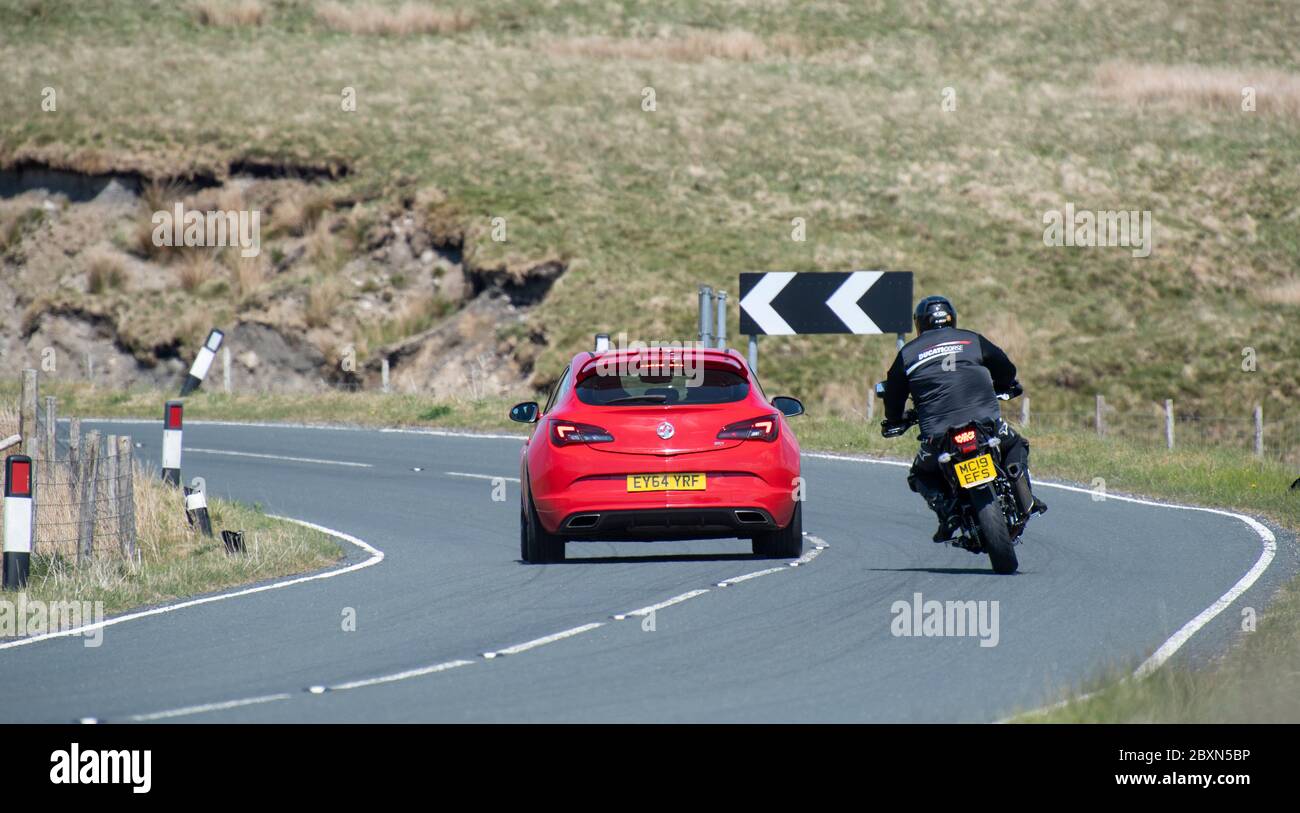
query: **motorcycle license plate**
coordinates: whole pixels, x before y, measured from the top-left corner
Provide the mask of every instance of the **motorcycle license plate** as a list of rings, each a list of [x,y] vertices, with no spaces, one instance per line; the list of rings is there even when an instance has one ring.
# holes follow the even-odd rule
[[[971,488],[996,479],[997,473],[991,454],[984,454],[975,458],[957,463],[955,469],[959,485],[964,488]]]

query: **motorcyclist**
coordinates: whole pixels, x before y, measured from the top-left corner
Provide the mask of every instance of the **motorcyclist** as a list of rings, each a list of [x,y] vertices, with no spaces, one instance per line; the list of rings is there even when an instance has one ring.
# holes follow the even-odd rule
[[[1022,475],[1028,488],[1028,442],[1000,418],[997,393],[1017,394],[1022,391],[1016,379],[1016,368],[1002,349],[977,332],[957,329],[957,311],[947,297],[927,296],[918,303],[913,316],[918,336],[900,349],[888,373],[884,398],[885,419],[882,423],[882,434],[903,422],[907,397],[911,395],[920,425],[920,448],[909,473],[908,482],[913,491],[921,494],[940,521],[933,541],[942,542],[953,538],[960,529],[952,495],[937,462],[937,445],[950,429],[975,423],[1000,436],[1003,466]],[[1031,512],[1046,512],[1046,504],[1034,497]]]

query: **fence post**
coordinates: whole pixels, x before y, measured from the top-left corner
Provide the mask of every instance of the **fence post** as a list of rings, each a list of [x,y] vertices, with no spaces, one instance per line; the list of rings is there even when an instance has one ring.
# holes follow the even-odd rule
[[[122,554],[134,562],[136,557],[134,511],[134,475],[132,438],[128,436],[120,436],[117,440],[117,465],[119,475],[122,479],[119,494],[118,531]]]
[[[1257,404],[1254,409],[1254,454],[1258,457],[1264,456],[1264,431],[1262,405]]]
[[[1175,448],[1174,431],[1174,418],[1173,403],[1172,399],[1165,399],[1165,431],[1167,447],[1171,451]]]
[[[868,422],[874,421],[876,397],[874,386],[869,386],[867,396],[867,418]]]
[[[1095,421],[1096,432],[1099,437],[1103,437],[1105,433],[1105,424],[1104,419],[1105,403],[1103,394],[1096,394]]]
[[[80,446],[81,441],[80,420],[74,417],[69,419],[69,440],[68,449],[69,485],[75,495],[79,480]]]
[[[57,420],[57,414],[56,399],[52,396],[45,396],[45,435],[44,439],[45,447],[45,464],[50,472],[54,472],[53,465],[57,458],[57,442],[56,438]]]
[[[77,559],[78,564],[89,560],[93,552],[97,502],[96,497],[96,485],[99,457],[99,450],[101,437],[99,432],[92,430],[86,436],[82,456],[81,496],[79,515],[80,524]]]
[[[229,347],[223,347],[222,351],[223,371],[223,389],[226,394],[232,394],[231,362],[231,353]]]
[[[39,457],[39,449],[40,443],[37,434],[37,423],[38,393],[37,372],[34,368],[22,370],[19,431],[22,437],[20,450],[22,454],[31,457]]]
[[[390,365],[387,356],[381,358],[381,389],[384,394],[388,394],[390,390]]]
[[[108,434],[105,440],[101,468],[103,472],[104,492],[103,502],[108,508],[105,518],[110,521],[111,533],[116,536],[119,531],[120,525],[117,519],[120,510],[118,482],[118,460],[117,456],[118,446],[118,437],[113,434]]]

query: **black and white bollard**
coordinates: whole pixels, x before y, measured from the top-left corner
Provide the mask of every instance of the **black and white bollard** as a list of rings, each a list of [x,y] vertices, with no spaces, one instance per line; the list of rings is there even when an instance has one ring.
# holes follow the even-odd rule
[[[33,505],[32,494],[33,466],[31,458],[25,455],[10,455],[5,459],[3,567],[3,588],[7,590],[21,590],[26,587],[29,575],[32,544]]]
[[[165,483],[178,487],[181,482],[180,475],[182,448],[182,436],[183,404],[179,401],[169,401],[165,403],[162,454],[162,478]]]
[[[213,362],[224,338],[224,333],[220,330],[214,328],[208,336],[204,344],[199,350],[180,392],[182,397],[190,394],[201,385]]]
[[[192,488],[187,486],[184,490],[185,494],[185,505],[187,517],[192,528],[197,526],[202,534],[207,537],[213,537],[213,532],[206,501],[205,491],[201,488]]]

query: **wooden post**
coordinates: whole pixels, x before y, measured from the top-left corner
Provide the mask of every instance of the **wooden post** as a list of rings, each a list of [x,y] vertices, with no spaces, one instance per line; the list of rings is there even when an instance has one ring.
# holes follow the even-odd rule
[[[222,347],[223,376],[223,386],[224,392],[228,395],[232,393],[231,362],[231,353],[229,347]]]
[[[1021,403],[1021,421],[1022,427],[1027,427],[1030,423],[1030,398],[1027,394],[1022,396]]]
[[[56,434],[57,424],[56,399],[52,396],[46,396],[44,400],[45,404],[44,419],[45,424],[44,443],[44,461],[49,468],[47,470],[51,475],[54,471],[53,465],[57,459],[57,447]]]
[[[20,402],[19,407],[20,414],[19,431],[22,437],[21,446],[21,453],[35,458],[39,456],[40,443],[37,432],[38,386],[37,373],[36,369],[24,369],[22,373]]]
[[[1174,433],[1174,420],[1173,403],[1172,399],[1165,399],[1165,431],[1167,447],[1171,451],[1175,448]]]
[[[870,422],[874,421],[876,398],[874,387],[868,386],[867,403],[867,421]]]
[[[1105,403],[1103,394],[1096,394],[1095,421],[1096,432],[1099,437],[1103,437],[1105,433],[1105,426],[1104,417]]]
[[[120,496],[118,486],[118,469],[117,464],[118,436],[109,433],[105,440],[100,468],[103,473],[104,494],[103,502],[107,508],[104,516],[109,522],[110,533],[117,535],[120,525],[117,519],[121,511]]]
[[[79,521],[80,525],[77,559],[78,564],[89,560],[93,553],[97,503],[96,484],[101,436],[98,431],[91,431],[86,434],[82,455]]]
[[[383,394],[388,394],[390,390],[390,365],[386,356],[381,359],[381,385]]]
[[[1257,404],[1254,409],[1254,452],[1257,457],[1263,457],[1264,453],[1264,431],[1262,405]]]
[[[80,477],[80,453],[81,437],[80,420],[76,418],[69,418],[69,427],[68,460],[69,485],[74,501],[76,497]]]
[[[132,437],[122,436],[117,438],[117,463],[118,473],[121,480],[119,491],[118,533],[122,553],[129,561],[135,561],[136,555],[134,509],[134,474]]]

